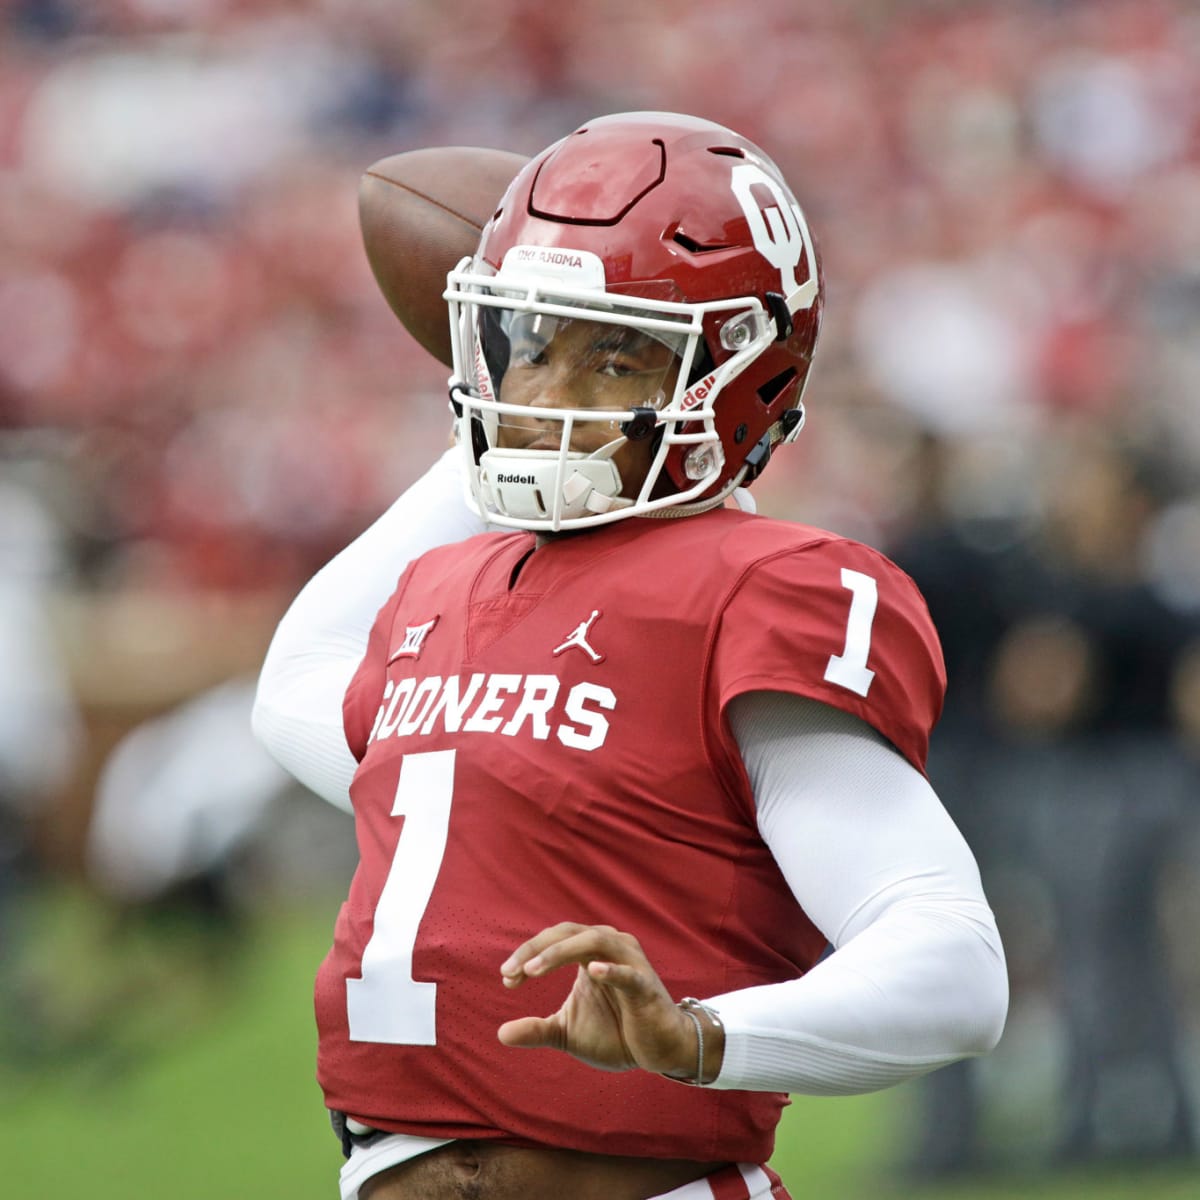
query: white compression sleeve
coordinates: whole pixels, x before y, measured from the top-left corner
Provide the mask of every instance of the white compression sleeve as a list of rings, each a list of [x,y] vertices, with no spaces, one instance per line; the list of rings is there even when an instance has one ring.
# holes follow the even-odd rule
[[[334,805],[350,811],[349,787],[356,765],[345,741],[342,712],[343,695],[364,653],[373,621],[409,562],[431,548],[467,538],[486,529],[485,522],[467,507],[457,449],[448,450],[371,526],[306,584],[279,624],[261,670],[252,718],[255,734],[275,759],[303,784]]]
[[[779,693],[756,693],[735,699],[729,714],[756,797],[760,830],[801,906],[835,949],[801,979],[715,996],[710,1001],[726,1027],[725,1055],[715,1087],[831,1095],[874,1091],[993,1047],[999,1037],[1007,1010],[1007,974],[999,936],[971,852],[926,779],[868,725],[827,705]]]

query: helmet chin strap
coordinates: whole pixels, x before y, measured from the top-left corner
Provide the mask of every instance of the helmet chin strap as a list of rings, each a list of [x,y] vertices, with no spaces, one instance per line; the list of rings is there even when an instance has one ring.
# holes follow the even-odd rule
[[[756,512],[756,507],[748,492],[740,486],[747,472],[745,467],[714,496],[688,503],[651,510],[645,514],[649,518],[676,518],[699,514],[721,506],[732,494],[741,511]]]
[[[561,505],[556,505],[554,495],[563,455],[559,450],[523,450],[494,448],[484,452],[479,459],[479,483],[485,499],[499,514],[520,519],[543,520],[554,519],[556,506],[558,520],[569,520],[631,506],[633,502],[621,495],[623,484],[612,457],[626,440],[622,435],[589,454],[568,451],[565,457],[566,469],[561,487]]]
[[[801,404],[786,414],[769,429],[731,480],[714,496],[686,504],[658,509],[646,514],[651,517],[673,518],[702,513],[723,504],[731,495],[741,511],[753,513],[757,511],[755,502],[743,483],[748,483],[759,475],[777,444],[794,441],[804,425],[804,410]]]

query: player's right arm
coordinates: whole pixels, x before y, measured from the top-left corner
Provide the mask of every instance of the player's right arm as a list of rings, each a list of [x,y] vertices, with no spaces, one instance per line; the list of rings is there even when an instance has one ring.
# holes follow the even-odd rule
[[[371,627],[408,563],[431,548],[468,538],[487,529],[484,521],[467,506],[461,477],[459,451],[450,448],[379,519],[312,578],[295,599],[278,626],[260,673],[252,719],[255,734],[275,759],[301,783],[337,807],[350,811],[349,786],[357,764],[346,744],[341,701],[365,650]]]

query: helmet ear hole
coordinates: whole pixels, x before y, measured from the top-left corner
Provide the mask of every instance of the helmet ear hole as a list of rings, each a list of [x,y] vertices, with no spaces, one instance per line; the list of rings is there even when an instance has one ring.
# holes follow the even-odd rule
[[[798,378],[798,373],[795,368],[789,367],[768,380],[757,389],[757,394],[760,401],[766,408],[770,408],[787,390]]]

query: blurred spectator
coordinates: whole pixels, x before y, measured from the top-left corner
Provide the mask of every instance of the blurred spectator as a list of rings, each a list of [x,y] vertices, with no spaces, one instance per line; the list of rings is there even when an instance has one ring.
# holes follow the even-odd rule
[[[68,784],[81,748],[82,725],[49,614],[55,589],[62,586],[67,564],[61,529],[34,489],[3,464],[0,476],[0,1030],[14,1028],[14,961],[27,933],[23,925],[24,903],[40,875],[36,833],[39,823],[48,819]]]
[[[928,466],[949,520],[922,525],[892,551],[920,583],[939,626],[955,691],[930,772],[988,872],[1003,873],[1022,863],[1048,891],[1053,939],[1044,970],[1060,1007],[1066,1043],[1057,1132],[1047,1152],[1064,1163],[1178,1157],[1195,1152],[1188,1061],[1168,948],[1163,942],[1158,902],[1167,864],[1197,817],[1197,761],[1182,750],[1171,690],[1180,688],[1200,632],[1200,607],[1178,608],[1156,590],[1144,573],[1144,547],[1172,485],[1160,465],[1093,429],[1044,447],[1027,466],[1026,482],[1041,496],[1040,519],[980,521],[947,494],[949,447],[932,446]],[[917,1168],[930,1171],[967,1169],[985,1162],[976,1066],[967,1065],[925,1083],[927,1110]],[[1013,911],[1006,934],[1017,995],[1031,990],[1028,913]]]
[[[75,765],[81,730],[72,689],[50,619],[53,595],[64,584],[68,569],[63,536],[57,522],[33,489],[0,473],[0,808],[16,819],[31,819],[63,790]]]
[[[289,789],[289,779],[254,741],[248,725],[254,682],[234,681],[217,686],[166,715],[136,727],[110,754],[98,780],[88,843],[88,867],[98,888],[127,904],[145,903],[205,879],[217,885],[236,857],[260,831],[273,801]]]

